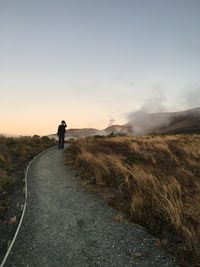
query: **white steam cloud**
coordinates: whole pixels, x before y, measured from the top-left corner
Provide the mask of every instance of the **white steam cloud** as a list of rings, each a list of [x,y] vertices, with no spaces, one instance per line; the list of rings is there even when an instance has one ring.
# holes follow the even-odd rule
[[[109,122],[108,127],[114,125],[112,124],[116,121],[115,120],[114,118],[110,118]]]
[[[169,125],[171,121],[171,115],[166,113],[148,113],[144,111],[140,110],[133,112],[128,115],[129,123],[131,125],[133,134],[136,135],[142,135],[150,133],[160,129]]]
[[[200,84],[190,84],[179,92],[175,97],[172,102],[169,101],[170,95],[166,98],[163,91],[157,96],[146,99],[145,103],[143,103],[139,109],[135,111],[128,114],[128,122],[130,126],[131,124],[133,135],[142,135],[151,133],[156,132],[163,129],[171,124],[175,116],[172,112],[185,110],[200,107]],[[178,113],[175,115],[178,116]]]
[[[200,85],[195,85],[197,86],[191,86],[188,88],[187,89],[185,93],[185,101],[188,108],[199,107],[200,105]]]

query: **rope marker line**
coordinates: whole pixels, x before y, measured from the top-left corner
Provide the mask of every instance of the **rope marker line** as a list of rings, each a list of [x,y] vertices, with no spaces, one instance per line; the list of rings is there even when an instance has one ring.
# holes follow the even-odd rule
[[[5,255],[1,263],[0,267],[3,267],[6,262],[7,259],[10,253],[16,239],[22,224],[23,219],[25,214],[27,203],[27,182],[29,169],[32,163],[39,157],[47,152],[53,148],[51,147],[43,151],[36,156],[31,160],[26,168],[25,177],[25,196],[23,209],[21,217],[19,223],[17,227],[17,229],[13,238]]]

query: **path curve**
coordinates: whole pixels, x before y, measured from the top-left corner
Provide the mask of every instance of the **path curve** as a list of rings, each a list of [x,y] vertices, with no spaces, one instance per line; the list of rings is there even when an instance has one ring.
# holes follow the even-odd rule
[[[141,267],[162,266],[171,267],[176,266],[172,257],[168,255],[156,245],[155,239],[145,232],[143,228],[133,224],[116,222],[112,220],[112,216],[118,213],[93,194],[88,193],[81,185],[74,173],[63,162],[63,152],[55,147],[40,156],[31,164],[28,175],[28,197],[27,208],[21,228],[10,254],[4,266],[19,267],[17,266],[36,267],[43,267],[50,266],[54,267],[75,266],[79,267],[96,266],[137,266]]]

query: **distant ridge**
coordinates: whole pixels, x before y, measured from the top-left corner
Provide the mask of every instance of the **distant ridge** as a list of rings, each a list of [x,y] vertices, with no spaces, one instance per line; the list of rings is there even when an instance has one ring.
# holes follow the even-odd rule
[[[200,134],[200,108],[196,108],[192,109],[180,112],[162,113],[155,113],[151,115],[154,116],[154,119],[158,119],[160,115],[161,116],[168,118],[168,123],[165,125],[155,128],[151,130],[152,133],[163,134],[181,134],[186,133],[191,134],[193,133]]]
[[[93,135],[100,133],[101,131],[94,128],[84,128],[82,129],[70,129],[66,130],[66,136],[72,136],[76,137],[83,136],[81,137]]]
[[[108,135],[112,133],[119,135],[157,134],[177,134],[186,133],[190,134],[193,133],[200,134],[200,107],[192,109],[178,112],[145,113],[140,116],[140,117],[123,125],[112,125],[102,130],[100,130],[93,128],[71,129],[67,129],[66,134],[66,138],[70,138],[74,137],[75,138],[91,136],[98,135]],[[48,136],[51,138],[57,138],[57,134],[53,134]]]

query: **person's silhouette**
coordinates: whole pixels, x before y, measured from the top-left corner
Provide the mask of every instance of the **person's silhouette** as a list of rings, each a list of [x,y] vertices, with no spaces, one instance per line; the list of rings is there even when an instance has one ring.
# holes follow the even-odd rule
[[[63,149],[64,147],[64,142],[66,129],[65,129],[67,126],[64,120],[62,120],[60,126],[59,124],[57,134],[59,139],[58,146],[59,149]]]

